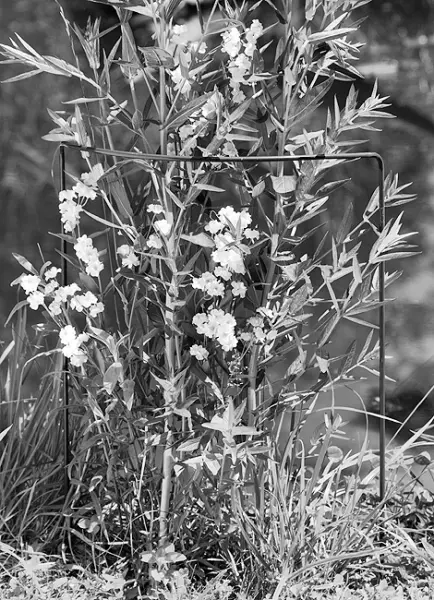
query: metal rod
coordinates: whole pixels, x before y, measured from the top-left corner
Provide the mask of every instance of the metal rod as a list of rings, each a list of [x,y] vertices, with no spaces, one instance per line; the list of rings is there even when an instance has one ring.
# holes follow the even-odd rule
[[[91,146],[87,147],[79,146],[71,143],[64,142],[60,145],[79,151],[90,152],[101,155],[130,159],[139,159],[153,161],[176,162],[230,163],[239,163],[252,162],[256,163],[273,162],[294,162],[306,160],[343,160],[341,161],[361,159],[359,158],[382,160],[381,156],[375,152],[346,153],[330,154],[318,154],[312,155],[308,154],[292,155],[252,156],[225,157],[221,156],[198,157],[175,155],[163,155],[157,154],[110,150]]]
[[[100,155],[136,160],[172,162],[211,163],[250,163],[285,162],[332,160],[347,161],[361,159],[369,159],[377,161],[379,172],[378,177],[379,199],[379,232],[383,232],[385,225],[384,163],[381,155],[376,152],[371,152],[328,154],[319,154],[311,155],[307,154],[293,155],[228,157],[217,156],[211,157],[188,157],[177,155],[166,155],[110,150],[94,147],[81,147],[71,143],[64,142],[60,145],[61,151],[65,148],[94,153]],[[379,456],[380,464],[379,490],[380,502],[385,498],[385,373],[385,265],[383,260],[379,262],[379,306],[378,310],[379,330],[379,380],[380,438]],[[63,258],[65,273],[66,271],[66,262]],[[65,173],[63,163],[63,178]],[[65,410],[66,416],[69,411]]]
[[[379,410],[380,412],[379,435],[380,444],[379,449],[380,458],[379,489],[380,502],[384,499],[386,488],[385,456],[386,446],[385,417],[386,413],[385,388],[385,283],[385,262],[380,260],[379,267],[379,344],[380,349],[379,362]],[[380,234],[384,230],[386,218],[385,212],[384,169],[384,161],[379,154],[376,158],[379,172],[378,174],[379,204],[379,228]]]
[[[69,437],[69,394],[68,381],[69,363],[68,358],[64,356],[63,359],[62,378],[63,398],[63,416],[64,438],[64,478],[63,489],[65,500],[69,492],[70,484],[68,473],[68,466],[71,460],[71,451]],[[61,276],[62,286],[67,286],[68,273],[66,255],[67,257],[67,245],[66,241],[63,237],[61,240],[61,266],[62,272]],[[61,144],[59,157],[60,161],[60,191],[66,190],[66,169],[65,146]],[[64,232],[62,223],[62,234]]]

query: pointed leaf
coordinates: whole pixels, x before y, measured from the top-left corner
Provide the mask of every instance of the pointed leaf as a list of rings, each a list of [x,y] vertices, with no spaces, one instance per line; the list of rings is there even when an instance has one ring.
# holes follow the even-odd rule
[[[186,234],[182,234],[180,237],[185,240],[202,247],[214,248],[215,244],[211,237],[204,233],[198,234],[192,234],[190,235]]]
[[[115,387],[118,382],[122,380],[123,374],[123,367],[120,362],[116,362],[111,365],[108,368],[104,373],[103,386],[107,393],[112,394]]]
[[[277,194],[287,194],[295,190],[297,182],[296,176],[282,176],[278,177],[274,176],[270,176],[272,183],[273,188]]]
[[[171,69],[175,67],[174,59],[172,55],[164,49],[153,46],[149,47],[138,47],[138,49],[141,53],[144,61],[147,67],[163,67],[169,69]]]
[[[39,277],[39,273],[27,259],[21,255],[16,253],[12,253],[14,258],[17,260],[22,267],[31,273]]]
[[[10,430],[12,427],[12,423],[11,425],[7,427],[7,428],[0,432],[0,442],[5,438],[7,434]]]

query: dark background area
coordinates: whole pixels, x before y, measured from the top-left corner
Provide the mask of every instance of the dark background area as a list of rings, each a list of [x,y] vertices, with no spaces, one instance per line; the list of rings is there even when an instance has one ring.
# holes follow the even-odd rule
[[[395,2],[375,0],[363,8],[361,15],[366,17],[359,34],[361,41],[366,42],[358,66],[368,78],[378,77],[382,93],[393,98],[399,119],[381,121],[382,133],[372,133],[363,149],[375,150],[384,156],[387,169],[399,173],[401,183],[413,182],[412,190],[419,198],[405,207],[405,228],[419,232],[415,240],[423,253],[396,266],[405,272],[390,294],[397,300],[388,311],[388,353],[395,357],[390,363],[392,371],[398,379],[426,388],[434,383],[432,372],[434,360],[434,311],[433,307],[434,277],[433,251],[434,241],[434,176],[432,167],[434,156],[434,39],[434,3],[430,1]],[[59,231],[56,186],[58,157],[55,145],[40,138],[53,127],[45,109],[62,110],[62,102],[81,95],[75,81],[43,75],[16,83],[8,83],[0,85],[0,196],[1,208],[0,231],[1,278],[0,289],[0,327],[16,302],[17,287],[11,288],[9,283],[23,271],[11,254],[16,252],[25,256],[39,267],[42,261],[38,244],[46,260],[57,261],[56,250],[59,241],[48,233]],[[0,42],[7,43],[10,36],[17,33],[42,54],[52,54],[73,62],[73,55],[55,0],[0,0]],[[65,0],[68,16],[75,17],[81,26],[85,25],[89,12],[104,19],[103,29],[115,23],[113,12],[100,5],[82,0]],[[347,192],[365,201],[372,185],[372,165],[359,163],[350,167],[352,182]],[[14,65],[0,65],[0,77],[3,81],[23,69]],[[143,45],[150,36],[143,21],[136,32]],[[180,21],[192,18],[191,10],[187,8],[179,14]],[[334,90],[344,100],[346,88],[342,85]],[[41,320],[40,313],[29,314],[33,323]],[[115,38],[115,32],[106,42],[109,46]],[[10,336],[4,329],[1,338],[5,340]]]

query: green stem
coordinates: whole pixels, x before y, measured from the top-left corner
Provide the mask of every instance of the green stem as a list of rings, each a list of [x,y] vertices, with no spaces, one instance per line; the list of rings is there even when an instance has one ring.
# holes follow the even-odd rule
[[[165,338],[166,380],[175,385],[176,362],[176,347],[174,337],[174,327],[169,326],[174,322],[175,306],[173,300],[177,283],[176,264],[176,248],[172,202],[166,193],[167,175],[164,163],[160,168],[163,174],[161,178],[160,187],[161,198],[165,211],[166,220],[172,227],[167,240],[167,248],[168,264],[172,271],[172,281],[166,292],[166,307],[165,320],[167,327]],[[166,410],[165,431],[166,437],[163,458],[163,476],[161,488],[161,494],[159,528],[159,542],[161,546],[167,542],[168,530],[168,520],[172,482],[173,456],[172,452],[173,436],[173,415],[170,404],[171,394],[166,393]],[[167,109],[166,102],[165,70],[162,66],[159,71],[160,77],[160,96],[159,117],[161,125],[165,122]],[[167,130],[161,126],[160,133],[160,153],[167,154]]]

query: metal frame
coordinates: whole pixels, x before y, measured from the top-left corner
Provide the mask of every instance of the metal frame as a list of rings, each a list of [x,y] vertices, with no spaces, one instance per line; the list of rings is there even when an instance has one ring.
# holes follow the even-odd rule
[[[169,155],[151,154],[121,151],[115,151],[94,147],[84,147],[62,142],[60,146],[60,184],[61,190],[65,190],[66,181],[65,158],[65,152],[67,148],[103,156],[110,156],[118,158],[139,159],[148,161],[204,163],[244,163],[289,162],[331,160],[349,161],[359,159],[365,159],[374,160],[378,167],[379,210],[379,232],[383,231],[385,223],[384,162],[382,156],[375,152],[324,154],[309,155],[311,154],[275,156],[211,157],[188,157],[177,155]],[[385,352],[385,265],[383,260],[379,262],[379,347],[380,351],[379,360],[379,385],[380,439],[379,454],[380,466],[379,489],[380,502],[385,496]],[[68,377],[69,365],[66,357],[64,360],[63,379],[64,435],[64,456],[65,464],[64,487],[65,497],[69,490],[68,466],[71,460],[71,451],[69,441],[69,408]],[[67,248],[66,241],[62,239],[61,247],[62,255],[62,282],[65,286],[67,282]]]

